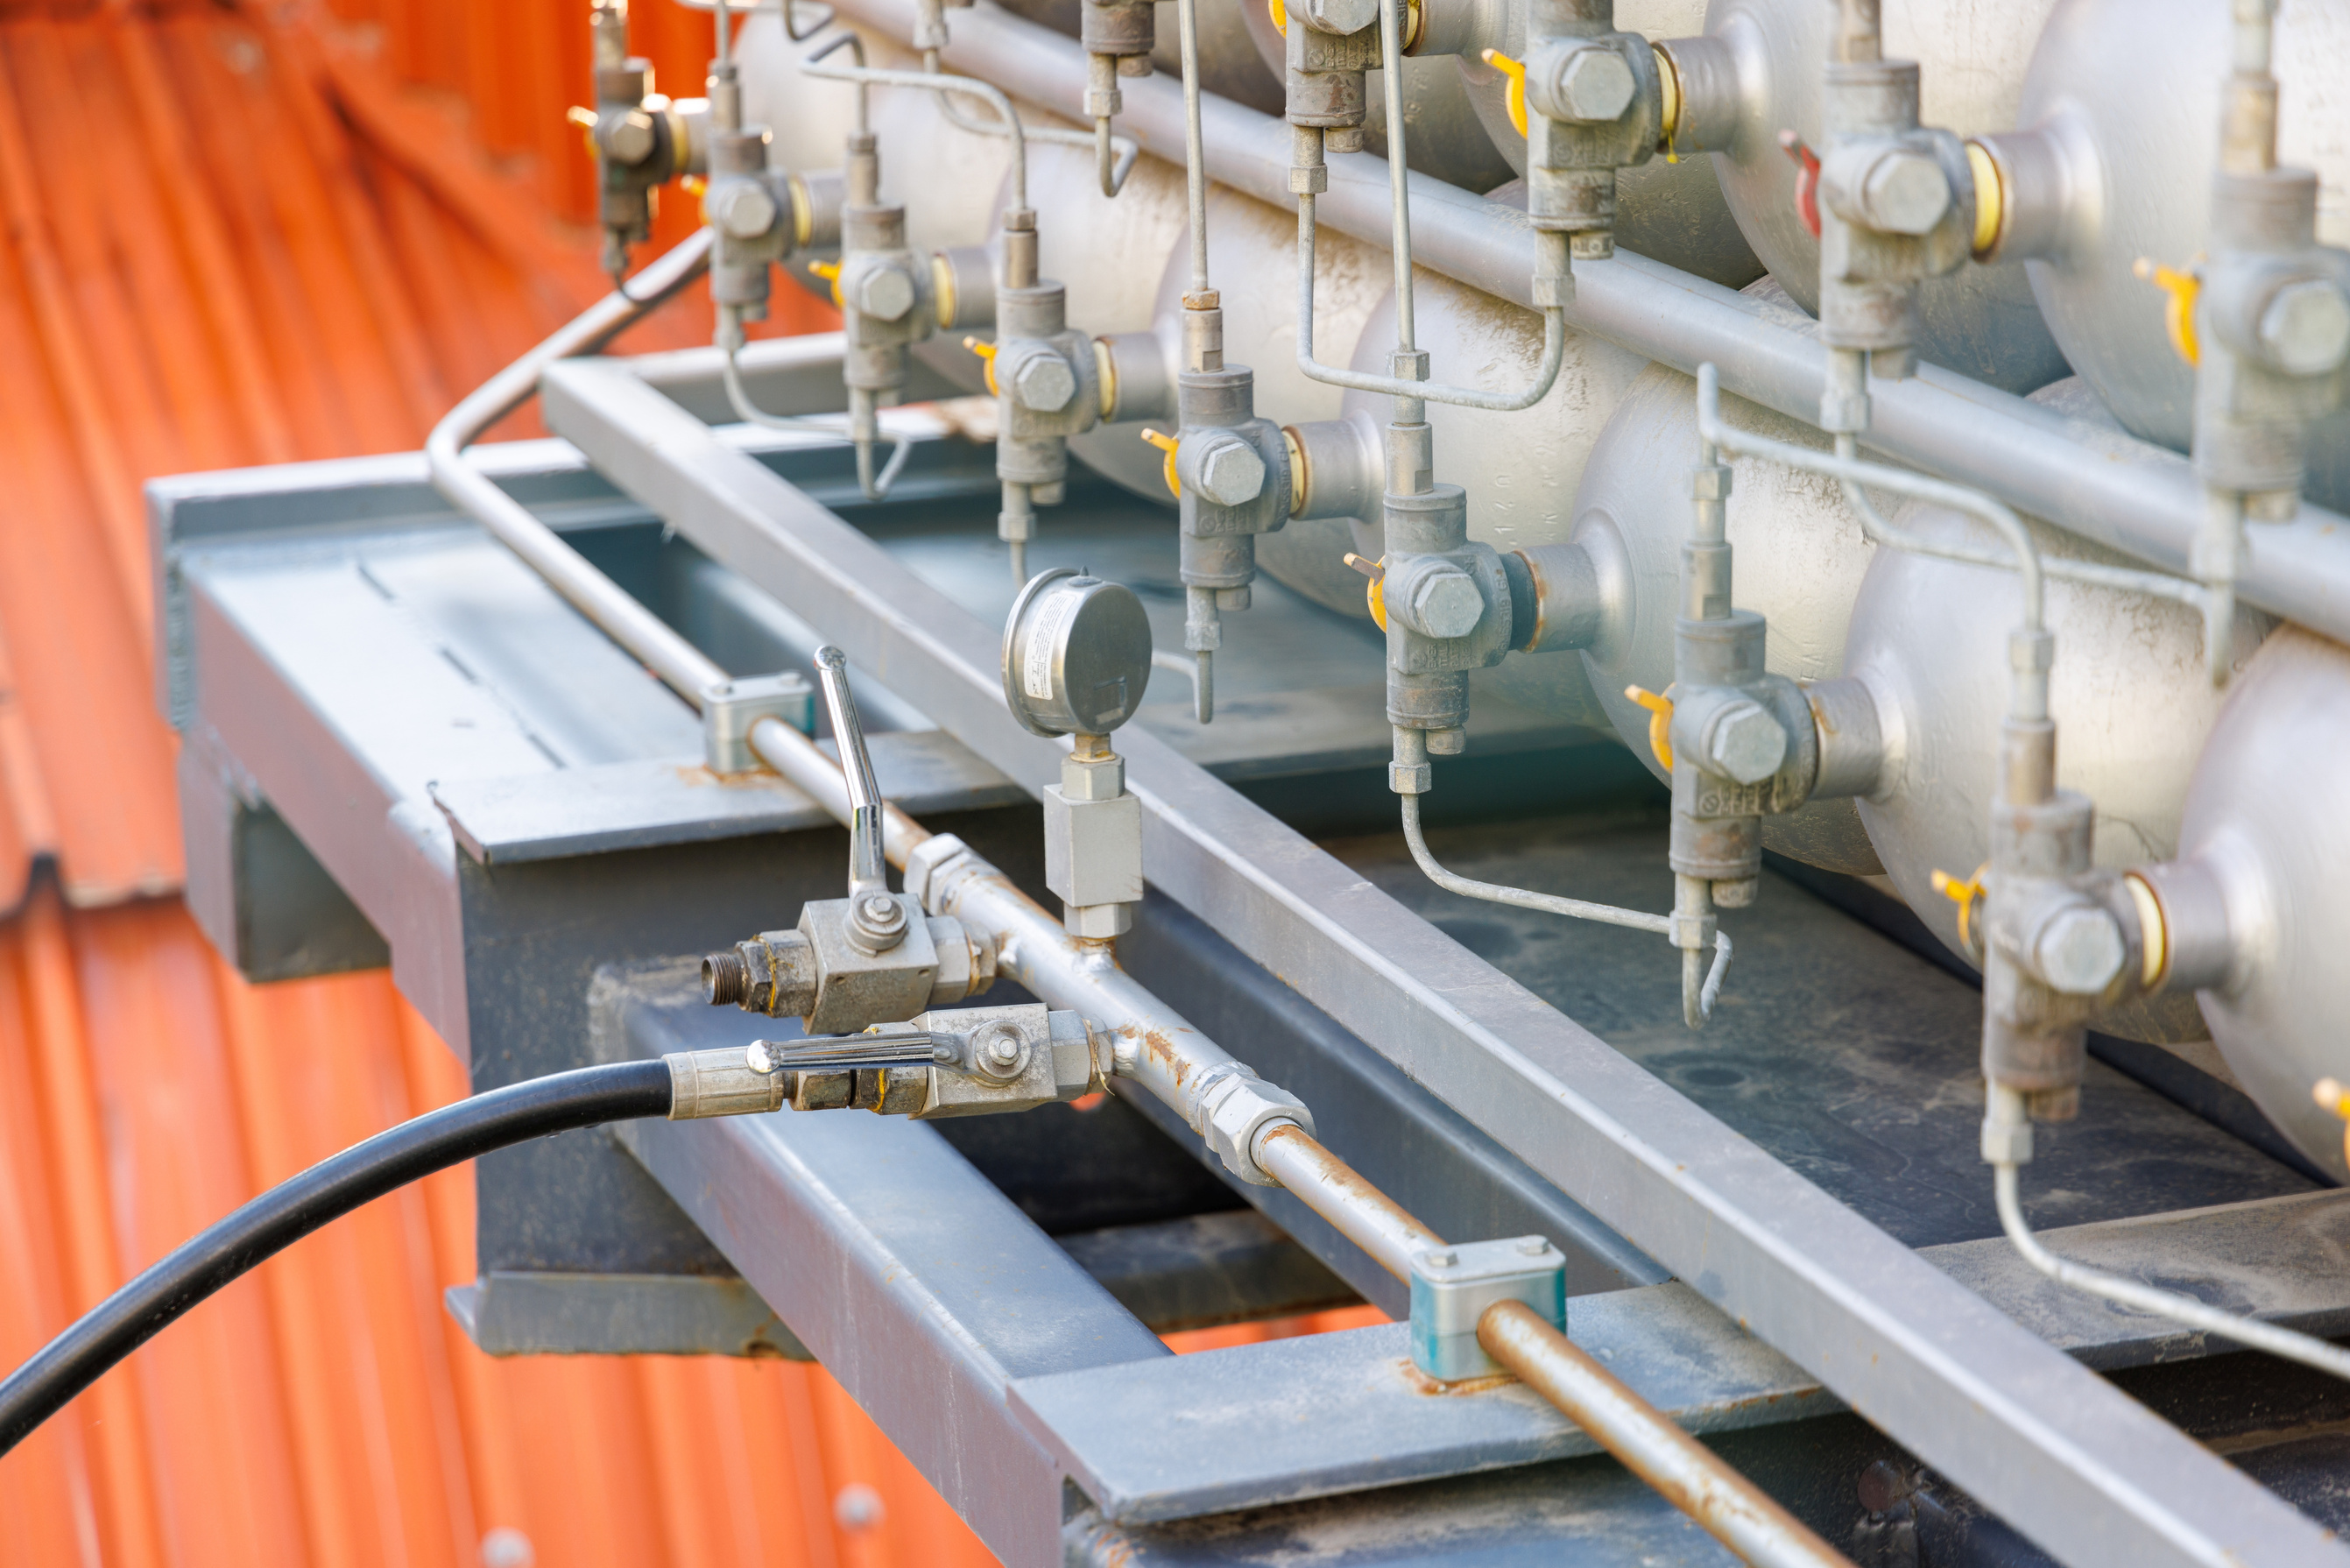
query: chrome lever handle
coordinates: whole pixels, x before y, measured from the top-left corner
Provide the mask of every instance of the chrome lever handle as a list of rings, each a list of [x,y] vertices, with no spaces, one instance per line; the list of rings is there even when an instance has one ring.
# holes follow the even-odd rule
[[[847,680],[846,654],[828,644],[816,651],[817,674],[824,694],[851,806],[851,844],[847,894],[852,900],[868,893],[887,893],[883,837],[883,799],[878,788],[853,694]]]

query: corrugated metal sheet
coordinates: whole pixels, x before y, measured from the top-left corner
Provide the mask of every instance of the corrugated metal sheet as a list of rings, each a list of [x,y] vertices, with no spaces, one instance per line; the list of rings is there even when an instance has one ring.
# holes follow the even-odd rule
[[[586,78],[585,0],[338,0],[334,5],[0,4],[0,1364],[12,1365],[123,1279],[253,1193],[347,1144],[464,1091],[461,1070],[379,973],[254,990],[220,964],[181,907],[171,739],[152,703],[141,480],[152,473],[414,447],[450,400],[596,295],[588,167],[561,114]],[[48,1565],[770,1564],[879,1568],[985,1562],[985,1552],[837,1386],[817,1369],[715,1360],[485,1359],[440,1310],[440,1288],[472,1274],[470,1172],[456,1171],[392,1197],[312,1238],[188,1316],[0,1465],[0,1559]],[[639,0],[639,37],[671,92],[693,91],[707,48],[707,17]],[[635,348],[707,340],[708,305],[685,302],[636,334]],[[1324,1318],[1179,1336],[1186,1349],[1359,1320]],[[775,330],[825,325],[820,306],[792,301]],[[672,202],[660,237],[675,239],[693,215]]]

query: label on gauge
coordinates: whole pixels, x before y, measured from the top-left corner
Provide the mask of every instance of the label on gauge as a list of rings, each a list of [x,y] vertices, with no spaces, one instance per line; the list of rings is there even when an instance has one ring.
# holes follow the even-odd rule
[[[1035,618],[1026,642],[1022,671],[1022,687],[1026,696],[1035,701],[1050,701],[1054,699],[1053,672],[1055,655],[1064,629],[1084,597],[1075,592],[1047,592],[1043,604],[1035,612]]]

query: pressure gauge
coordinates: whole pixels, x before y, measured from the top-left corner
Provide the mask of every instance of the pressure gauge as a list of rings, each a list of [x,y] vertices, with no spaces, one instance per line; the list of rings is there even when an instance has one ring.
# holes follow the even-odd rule
[[[1131,717],[1143,700],[1151,670],[1152,639],[1147,616],[1136,594],[1122,585],[1099,579],[1074,568],[1060,567],[1037,575],[1024,587],[1007,619],[1003,649],[1003,689],[1010,711],[1026,729],[1040,735],[1107,734]]]

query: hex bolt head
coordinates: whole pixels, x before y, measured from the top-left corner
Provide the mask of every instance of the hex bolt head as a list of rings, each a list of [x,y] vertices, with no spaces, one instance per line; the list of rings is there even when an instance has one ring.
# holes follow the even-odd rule
[[[1607,122],[1620,119],[1631,104],[1638,88],[1630,67],[1617,51],[1607,47],[1592,47],[1573,51],[1560,63],[1554,86],[1554,100],[1567,111],[1566,118],[1587,123]]]
[[[2056,912],[2043,927],[2034,944],[2033,958],[2043,981],[2061,993],[2084,996],[2101,993],[2126,961],[2126,945],[2116,922],[2107,911],[2093,906],[2077,906]]]
[[[1463,638],[1474,632],[1484,613],[1484,601],[1473,578],[1457,567],[1449,567],[1419,575],[1412,587],[1411,618],[1429,637],[1442,639]]]
[[[1216,434],[1206,437],[1197,465],[1197,488],[1203,498],[1220,506],[1239,507],[1255,500],[1263,492],[1266,478],[1266,464],[1252,444],[1234,434]]]
[[[861,314],[880,321],[895,321],[904,317],[912,307],[916,297],[913,281],[903,267],[891,265],[868,269],[858,279],[854,306]]]
[[[1066,407],[1076,395],[1076,383],[1074,372],[1059,353],[1033,353],[1021,363],[1014,380],[1014,392],[1023,406],[1038,412],[1054,413]]]
[[[1310,23],[1319,31],[1340,35],[1352,34],[1375,23],[1378,15],[1378,0],[1306,0],[1304,10]]]
[[[704,200],[704,219],[730,237],[745,240],[756,238],[770,232],[780,215],[777,203],[764,184],[754,180],[728,180],[712,188]]]
[[[2337,369],[2350,354],[2350,301],[2338,285],[2324,279],[2308,279],[2285,285],[2276,292],[2262,313],[2258,327],[2261,343],[2279,368],[2290,375],[2314,376]]]
[[[1889,151],[1873,162],[1864,179],[1859,197],[1871,226],[1884,233],[1916,235],[1929,234],[1950,210],[1953,198],[1950,182],[1938,160],[1922,152],[1902,150]]]
[[[1729,705],[1716,719],[1708,736],[1710,758],[1713,769],[1744,784],[1757,784],[1775,773],[1784,760],[1788,737],[1777,719],[1758,703],[1746,701]]]
[[[634,165],[650,157],[655,148],[655,129],[651,116],[642,109],[632,109],[618,119],[607,122],[601,139],[606,155],[622,164]]]

